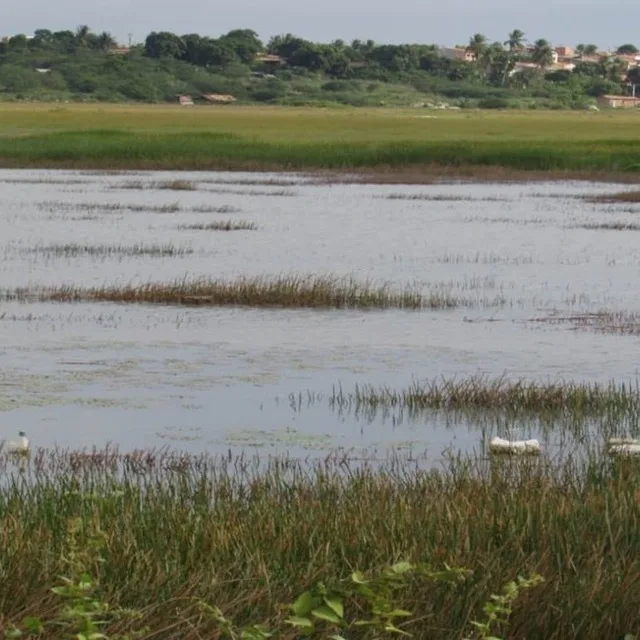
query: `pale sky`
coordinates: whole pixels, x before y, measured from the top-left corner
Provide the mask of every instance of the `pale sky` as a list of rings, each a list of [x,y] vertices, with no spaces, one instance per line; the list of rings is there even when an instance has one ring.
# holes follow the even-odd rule
[[[640,47],[640,2],[636,0],[610,0],[606,2],[590,0],[412,0],[322,0],[313,2],[282,0],[58,0],[3,0],[1,35],[30,34],[39,27],[53,30],[73,29],[87,23],[95,32],[108,31],[124,44],[131,33],[134,42],[142,42],[150,31],[167,30],[178,34],[195,33],[216,37],[234,28],[252,28],[266,41],[274,34],[290,32],[303,38],[324,42],[339,38],[349,41],[355,38],[372,39],[381,43],[411,42],[445,44],[466,43],[473,33],[482,32],[492,40],[505,40],[507,32],[515,28],[523,30],[530,41],[543,37],[558,45],[572,46],[580,42],[597,44],[603,48],[613,48],[630,41]]]

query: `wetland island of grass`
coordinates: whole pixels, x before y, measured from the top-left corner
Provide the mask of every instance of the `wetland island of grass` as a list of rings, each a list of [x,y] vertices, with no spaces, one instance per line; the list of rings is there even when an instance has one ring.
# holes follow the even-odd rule
[[[364,90],[379,97],[381,80],[315,78],[283,69],[270,78],[241,59],[228,79],[203,67],[195,80],[185,59],[159,61],[141,50],[117,58],[93,47],[91,33],[84,33],[88,64],[155,69],[157,86],[229,86],[240,95],[235,104],[0,104],[0,358],[0,638],[177,639],[359,638],[596,640],[640,637],[640,439],[639,318],[640,147],[637,111],[477,109],[514,96],[538,107],[559,106],[527,89],[476,87],[484,96],[453,110],[413,106],[416,91],[453,90],[450,81],[423,85],[425,69],[395,79],[413,86],[386,86],[395,107],[373,107]],[[0,43],[0,87],[21,67],[15,43]],[[32,78],[56,91],[74,75],[53,68]],[[560,94],[559,79],[539,77],[538,93]],[[344,104],[358,103],[343,83],[367,105],[327,108],[325,94]],[[63,71],[80,53],[56,53]],[[303,94],[311,96],[304,107],[291,106]],[[373,53],[361,50],[364,72]],[[24,59],[37,55],[25,44]]]

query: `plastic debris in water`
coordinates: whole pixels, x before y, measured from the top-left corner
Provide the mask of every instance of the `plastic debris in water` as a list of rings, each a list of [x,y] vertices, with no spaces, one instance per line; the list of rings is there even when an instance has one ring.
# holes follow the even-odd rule
[[[541,452],[541,447],[539,441],[535,439],[525,440],[517,440],[511,441],[497,437],[493,437],[489,444],[489,448],[492,453],[499,454],[522,454],[539,455]]]

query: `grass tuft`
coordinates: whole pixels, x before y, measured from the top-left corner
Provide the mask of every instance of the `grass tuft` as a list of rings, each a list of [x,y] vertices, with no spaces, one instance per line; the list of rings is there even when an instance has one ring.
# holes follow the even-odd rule
[[[74,243],[66,244],[56,244],[37,246],[27,249],[28,253],[57,257],[68,258],[82,256],[109,257],[134,257],[138,256],[155,257],[178,257],[193,254],[193,249],[186,247],[180,247],[170,244],[151,244],[119,245],[85,245]]]
[[[217,221],[209,223],[203,223],[184,225],[180,225],[177,229],[186,230],[206,230],[225,231],[248,230],[255,230],[259,228],[255,223],[246,221],[238,221],[229,220],[225,221]]]
[[[415,289],[395,290],[385,285],[376,287],[369,284],[361,284],[352,279],[329,276],[293,276],[274,277],[242,277],[232,282],[211,279],[181,280],[171,283],[149,283],[141,285],[107,286],[91,288],[85,288],[68,285],[43,288],[25,288],[6,291],[1,295],[6,299],[66,302],[98,302],[137,303],[170,305],[241,306],[342,309],[453,309],[461,307],[498,306],[505,304],[505,300],[500,294],[493,298],[465,297],[440,288],[424,294]]]
[[[348,394],[335,390],[331,399],[332,406],[340,408],[349,407],[359,408],[394,407],[416,410],[442,410],[446,411],[469,410],[493,410],[542,414],[551,413],[578,416],[600,415],[613,412],[631,411],[640,416],[640,388],[627,385],[602,385],[597,383],[583,384],[568,382],[542,383],[524,380],[511,380],[505,377],[490,379],[483,375],[459,379],[435,379],[421,383],[416,381],[409,389],[397,390],[367,386],[358,386],[353,393]]]

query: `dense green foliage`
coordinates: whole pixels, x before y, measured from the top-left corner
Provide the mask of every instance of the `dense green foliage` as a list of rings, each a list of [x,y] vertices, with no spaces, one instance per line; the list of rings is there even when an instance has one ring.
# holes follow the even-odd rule
[[[340,40],[324,44],[307,41],[290,34],[275,36],[266,45],[250,29],[237,29],[217,38],[152,31],[141,44],[119,49],[109,33],[93,34],[88,27],[79,27],[75,32],[38,29],[31,38],[20,34],[0,43],[0,98],[21,100],[128,101],[155,102],[174,101],[183,93],[197,98],[208,93],[232,94],[238,101],[296,105],[347,104],[356,106],[411,105],[443,100],[454,106],[491,108],[518,107],[585,108],[598,94],[623,91],[627,64],[615,56],[593,57],[595,45],[578,45],[575,70],[554,70],[552,46],[542,38],[525,47],[523,31],[515,29],[504,43],[491,43],[481,34],[474,34],[465,49],[477,58],[475,62],[446,57],[434,44],[379,44],[354,40],[350,45]],[[634,53],[635,45],[620,45],[617,55]],[[265,52],[282,60],[264,59]],[[530,63],[529,67],[518,67],[521,62]]]

